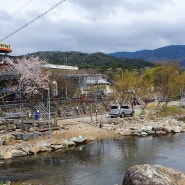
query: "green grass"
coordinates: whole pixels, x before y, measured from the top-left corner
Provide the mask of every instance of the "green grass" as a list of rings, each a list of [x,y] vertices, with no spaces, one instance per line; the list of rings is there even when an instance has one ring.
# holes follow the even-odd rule
[[[168,116],[180,115],[185,113],[185,110],[182,109],[177,107],[170,106],[168,107],[167,107],[163,110],[159,112],[160,117],[161,116],[165,116],[163,117]]]

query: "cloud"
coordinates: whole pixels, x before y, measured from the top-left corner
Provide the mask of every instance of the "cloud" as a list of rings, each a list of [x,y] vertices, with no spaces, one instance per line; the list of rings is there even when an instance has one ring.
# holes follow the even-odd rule
[[[78,51],[90,53],[95,52],[102,52],[109,53],[119,51],[134,51],[144,49],[153,49],[167,45],[176,44],[185,44],[184,30],[185,32],[184,22],[185,16],[183,8],[184,0],[118,0],[84,0],[66,0],[66,1],[33,23],[3,41],[12,44],[13,54],[17,55],[40,51]],[[34,0],[15,16],[2,25],[1,34],[1,38],[5,37],[27,23],[34,19],[60,1],[56,0],[51,1],[47,0],[42,0],[38,1]],[[20,0],[16,3],[12,4],[12,0],[8,0],[2,3],[0,10],[0,23],[25,4],[25,0]]]

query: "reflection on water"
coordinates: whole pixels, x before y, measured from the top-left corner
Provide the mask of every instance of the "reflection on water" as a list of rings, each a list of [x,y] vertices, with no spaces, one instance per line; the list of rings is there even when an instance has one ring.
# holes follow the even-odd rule
[[[176,134],[172,135],[159,137],[146,137],[142,138],[132,137],[125,137],[119,140],[115,139],[103,140],[96,141],[91,144],[77,148],[77,149],[65,152],[44,153],[39,155],[28,156],[4,161],[0,163],[0,180],[7,181],[5,180],[16,181],[32,181],[32,185],[49,185],[53,184],[58,185],[105,185],[103,184],[110,185],[121,183],[125,172],[129,167],[133,165],[146,163],[159,164],[169,167],[176,168],[185,172],[185,163],[183,154],[185,149],[185,134]]]

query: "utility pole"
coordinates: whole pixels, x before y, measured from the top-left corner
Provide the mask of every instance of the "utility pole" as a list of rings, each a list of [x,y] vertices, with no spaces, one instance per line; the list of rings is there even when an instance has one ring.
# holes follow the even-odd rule
[[[96,116],[96,126],[97,124],[98,120],[98,116],[97,113],[98,115],[98,110],[97,109],[95,110]]]
[[[49,135],[51,139],[51,121],[50,123],[51,119],[50,114],[51,114],[50,105],[50,88],[48,88],[48,112],[49,116],[48,114],[49,128]]]

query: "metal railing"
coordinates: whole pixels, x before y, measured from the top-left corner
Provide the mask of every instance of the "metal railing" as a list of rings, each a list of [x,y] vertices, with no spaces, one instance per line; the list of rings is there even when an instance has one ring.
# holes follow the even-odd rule
[[[9,72],[0,72],[0,80],[8,80],[19,79],[20,78],[20,74],[16,73],[17,72],[13,72],[7,71]]]

